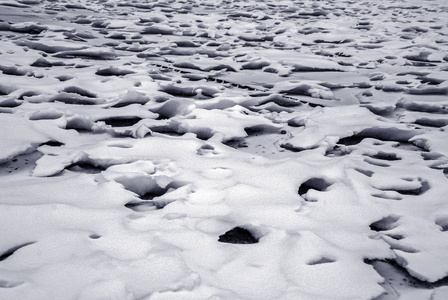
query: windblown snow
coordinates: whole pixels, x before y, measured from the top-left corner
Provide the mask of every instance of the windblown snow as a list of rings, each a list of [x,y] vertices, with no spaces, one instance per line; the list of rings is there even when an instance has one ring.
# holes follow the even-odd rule
[[[443,0],[341,0],[260,0],[92,0],[0,0],[0,299],[305,299],[448,299],[448,3]]]

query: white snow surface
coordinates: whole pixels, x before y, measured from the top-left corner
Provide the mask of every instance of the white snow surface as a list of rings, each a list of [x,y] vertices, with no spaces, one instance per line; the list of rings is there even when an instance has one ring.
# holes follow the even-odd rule
[[[0,299],[254,299],[377,299],[448,299],[448,3],[443,0],[314,1],[158,0],[56,0],[0,0]]]

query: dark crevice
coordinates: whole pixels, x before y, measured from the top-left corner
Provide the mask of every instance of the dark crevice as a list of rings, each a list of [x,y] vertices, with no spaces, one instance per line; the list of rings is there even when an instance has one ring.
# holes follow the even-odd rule
[[[65,145],[65,144],[58,141],[57,141],[52,140],[48,141],[44,143],[40,144],[40,146],[44,146],[45,145],[53,147],[60,147]]]
[[[4,261],[5,260],[15,253],[18,250],[22,248],[35,243],[36,242],[30,242],[22,244],[13,247],[7,250],[1,254],[0,255],[0,261]]]

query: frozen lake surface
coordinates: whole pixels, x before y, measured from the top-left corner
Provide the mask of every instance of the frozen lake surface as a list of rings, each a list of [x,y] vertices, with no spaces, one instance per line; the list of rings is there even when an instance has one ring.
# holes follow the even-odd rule
[[[305,299],[448,300],[448,3],[443,0],[314,1],[158,0],[96,0],[90,1],[0,0],[0,267],[0,299]]]

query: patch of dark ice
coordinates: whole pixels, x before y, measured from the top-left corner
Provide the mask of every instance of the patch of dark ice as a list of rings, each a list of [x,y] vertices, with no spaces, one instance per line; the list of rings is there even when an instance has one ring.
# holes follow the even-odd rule
[[[299,188],[298,193],[301,197],[302,196],[307,193],[311,189],[319,191],[324,191],[333,184],[331,184],[331,183],[326,180],[322,178],[315,177],[308,180],[302,183]]]
[[[86,161],[81,163],[81,161],[76,163],[71,164],[64,169],[74,172],[82,173],[87,174],[98,174],[105,170],[103,167],[95,165],[91,162]]]
[[[384,141],[392,141],[407,142],[419,132],[412,130],[406,130],[395,128],[387,128],[371,127],[373,128],[368,128],[361,131],[351,136],[342,138],[336,143],[348,146],[352,145],[356,145],[366,138],[372,138]]]
[[[104,119],[100,119],[97,121],[103,121],[107,125],[109,125],[113,127],[127,127],[132,126],[136,124],[140,121],[142,120],[142,118],[129,116],[119,116],[115,117],[112,117]]]
[[[95,73],[96,75],[103,76],[124,76],[129,74],[133,74],[136,72],[129,70],[119,69],[119,68],[112,66],[110,66],[110,67],[102,69],[97,70]]]
[[[255,238],[251,232],[247,229],[238,226],[228,231],[219,237],[218,241],[223,243],[240,244],[251,244],[258,243],[259,239]]]
[[[43,146],[56,147],[60,147],[66,145],[63,143],[58,141],[52,140],[49,141],[41,144],[40,143],[39,147]]]
[[[370,224],[370,229],[377,232],[390,230],[398,226],[397,222],[400,218],[399,216],[395,215],[390,215],[381,219]]]

